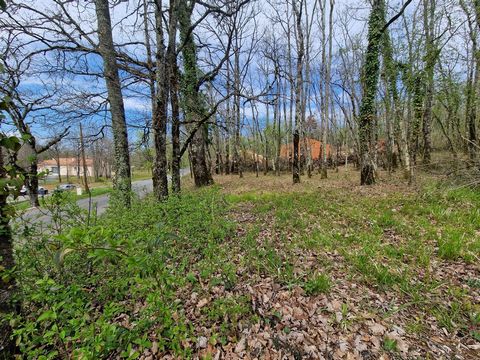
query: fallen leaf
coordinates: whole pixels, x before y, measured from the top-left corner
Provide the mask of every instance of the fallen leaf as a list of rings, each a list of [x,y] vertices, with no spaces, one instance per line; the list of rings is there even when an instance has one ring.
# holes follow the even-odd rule
[[[246,338],[244,337],[242,337],[240,341],[239,341],[235,347],[235,353],[239,353],[243,352],[246,348]]]
[[[377,335],[382,335],[385,333],[386,329],[386,327],[378,323],[374,323],[369,327],[372,334]]]
[[[201,308],[208,304],[208,299],[204,298],[200,300],[197,305],[197,308]]]

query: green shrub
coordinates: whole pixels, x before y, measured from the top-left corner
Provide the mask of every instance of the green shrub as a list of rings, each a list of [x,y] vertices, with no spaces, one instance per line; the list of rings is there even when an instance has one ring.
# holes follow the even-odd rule
[[[28,241],[20,239],[21,246],[17,248],[19,294],[22,302],[22,312],[9,316],[15,338],[23,357],[43,359],[72,357],[90,359],[113,357],[136,358],[156,340],[160,351],[169,351],[181,357],[190,357],[191,350],[183,344],[191,335],[191,326],[183,314],[183,308],[177,293],[186,286],[191,286],[194,275],[204,258],[220,254],[219,248],[223,240],[229,236],[233,227],[224,215],[228,207],[215,188],[177,197],[173,196],[161,204],[151,198],[134,201],[130,210],[114,206],[92,226],[78,226],[78,222],[64,222],[57,232],[48,231],[43,233],[37,228],[29,233]],[[68,195],[60,194],[51,200],[52,210],[59,215],[70,209]],[[237,278],[231,266],[225,274],[225,282],[232,287]]]

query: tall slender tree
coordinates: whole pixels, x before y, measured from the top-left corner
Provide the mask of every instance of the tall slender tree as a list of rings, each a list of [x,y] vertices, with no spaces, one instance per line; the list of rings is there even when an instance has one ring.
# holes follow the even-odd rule
[[[375,183],[375,172],[376,168],[375,159],[376,106],[375,101],[380,67],[380,62],[379,58],[382,32],[385,22],[385,7],[384,0],[373,0],[372,9],[370,14],[368,30],[368,42],[362,74],[362,84],[363,94],[359,118],[360,155],[361,173],[360,185],[370,185]]]
[[[431,161],[431,150],[432,152],[431,137],[432,111],[434,92],[434,69],[438,56],[438,52],[435,39],[434,28],[436,0],[423,0],[424,8],[423,14],[424,22],[425,44],[425,68],[424,72],[425,80],[425,101],[423,115],[423,162],[428,165]]]
[[[177,15],[178,9],[178,0],[170,0],[169,13],[168,41],[167,52],[167,70],[169,82],[169,88],[171,111],[172,126],[171,127],[172,151],[172,189],[174,193],[179,193],[181,189],[181,181],[180,166],[181,160],[180,147],[180,115],[179,92],[179,76],[177,60],[176,40],[178,23]]]
[[[293,164],[292,168],[293,179],[293,183],[300,183],[300,153],[299,148],[300,136],[302,125],[302,114],[303,72],[304,42],[304,37],[302,25],[302,16],[304,1],[300,0],[297,4],[297,0],[293,0],[293,10],[295,18],[296,33],[297,39],[297,56],[296,71],[295,94],[295,127],[293,135],[294,142],[293,145]]]
[[[195,4],[195,0],[190,1],[181,1],[179,5],[178,11],[180,38],[182,44],[183,64],[183,72],[181,88],[182,96],[182,102],[185,115],[185,121],[190,131],[194,133],[190,144],[191,148],[191,157],[195,186],[205,186],[213,183],[210,169],[207,164],[207,124],[203,120],[206,114],[204,100],[201,95],[199,89],[199,83],[197,63],[197,52],[193,34],[192,22],[191,18]]]
[[[113,40],[109,4],[108,0],[95,0],[95,6],[98,28],[98,50],[103,60],[103,72],[108,93],[108,99],[110,106],[115,158],[114,159],[114,168],[115,174],[113,184],[123,204],[129,207],[131,192],[131,179],[130,158],[128,144],[128,137],[121,83]]]
[[[168,183],[167,174],[168,170],[166,152],[166,136],[168,117],[168,97],[169,93],[166,60],[166,53],[164,39],[163,17],[162,0],[155,0],[155,7],[154,11],[155,21],[155,34],[157,46],[155,55],[156,59],[156,70],[155,74],[156,84],[156,91],[153,112],[152,125],[154,133],[154,141],[155,155],[153,167],[153,185],[155,197],[159,200],[165,199],[168,195]]]

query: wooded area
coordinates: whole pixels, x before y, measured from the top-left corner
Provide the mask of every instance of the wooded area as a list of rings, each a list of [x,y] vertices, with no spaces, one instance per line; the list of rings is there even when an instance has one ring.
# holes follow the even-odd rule
[[[480,43],[480,0],[137,0],[119,1],[97,0],[0,0],[0,260],[0,358],[62,359],[67,358],[337,359],[455,358],[474,359],[480,358]]]

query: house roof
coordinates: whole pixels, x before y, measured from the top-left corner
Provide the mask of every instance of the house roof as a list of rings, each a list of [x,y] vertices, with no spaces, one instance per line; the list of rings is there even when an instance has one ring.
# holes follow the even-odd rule
[[[70,157],[66,158],[59,158],[60,166],[69,166],[73,167],[78,165],[78,159],[75,157]],[[47,159],[39,163],[39,167],[42,167],[57,166],[57,160],[55,159]],[[89,158],[86,158],[86,162],[85,160],[87,166],[92,166],[93,164],[93,159]],[[80,166],[82,166],[82,162],[80,159]]]

